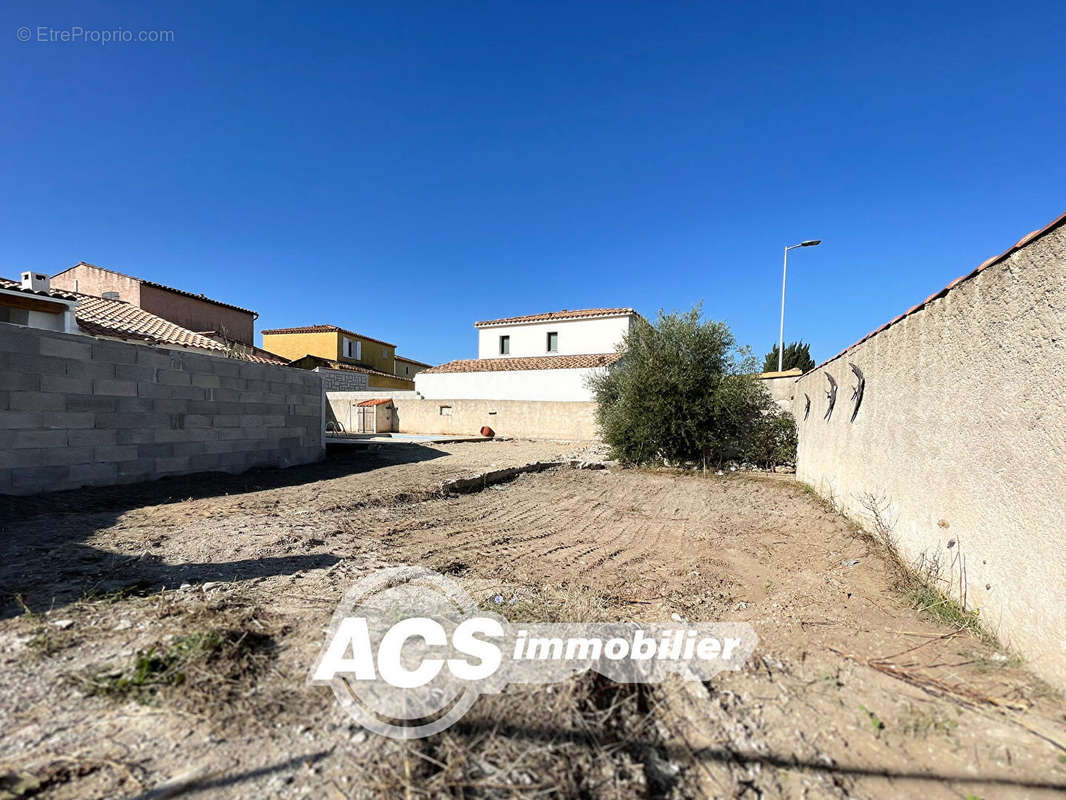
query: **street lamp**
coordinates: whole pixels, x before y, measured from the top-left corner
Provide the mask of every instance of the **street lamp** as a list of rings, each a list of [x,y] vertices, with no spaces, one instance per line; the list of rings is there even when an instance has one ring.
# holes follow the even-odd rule
[[[788,252],[793,249],[800,247],[807,247],[821,245],[821,240],[807,240],[795,245],[784,247],[784,261],[782,281],[781,315],[780,320],[778,372],[783,371],[783,332],[785,301],[785,287],[787,272],[787,266]]]

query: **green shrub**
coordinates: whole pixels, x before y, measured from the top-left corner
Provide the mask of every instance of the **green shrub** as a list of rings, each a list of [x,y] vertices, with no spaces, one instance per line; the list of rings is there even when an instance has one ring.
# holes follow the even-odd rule
[[[614,456],[625,462],[637,464],[664,463],[683,466],[719,466],[729,461],[749,461],[769,466],[794,459],[794,425],[790,430],[767,391],[756,378],[756,362],[747,348],[740,348],[726,323],[702,320],[699,305],[685,313],[659,314],[654,325],[639,319],[626,335],[620,347],[625,355],[612,369],[590,381],[598,404],[597,418],[606,443],[611,446]],[[793,444],[789,451],[789,430]]]

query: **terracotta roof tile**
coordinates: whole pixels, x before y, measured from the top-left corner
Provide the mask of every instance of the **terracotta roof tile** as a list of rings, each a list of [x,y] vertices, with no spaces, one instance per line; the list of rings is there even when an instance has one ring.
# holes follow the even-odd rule
[[[79,326],[94,334],[126,339],[146,341],[157,344],[169,344],[227,353],[229,349],[212,339],[179,326],[127,302],[86,295],[81,295],[75,313]]]
[[[356,404],[359,407],[371,407],[388,404],[392,402],[392,398],[377,398],[362,401]]]
[[[618,361],[622,357],[617,352],[607,354],[588,354],[532,357],[497,358],[457,360],[426,370],[419,374],[437,374],[506,371],[591,368],[608,366]]]
[[[208,351],[221,356],[230,356],[250,362],[284,365],[288,361],[259,348],[242,345],[227,346],[207,337],[179,326],[125,301],[105,298],[62,290],[52,290],[48,293],[36,292],[30,293],[77,301],[75,316],[79,329],[89,335],[143,342],[158,345],[174,345]],[[7,289],[20,289],[20,284],[12,280],[0,278],[0,287]]]
[[[260,332],[264,335],[279,335],[324,332],[335,332],[345,334],[375,342],[395,348],[395,344],[344,329],[334,325],[319,324],[317,325],[264,330]]]
[[[635,309],[624,307],[614,308],[596,308],[573,310],[565,310],[523,316],[509,317],[475,322],[475,327],[516,323],[563,320],[596,317],[605,317],[629,314],[636,314]]]

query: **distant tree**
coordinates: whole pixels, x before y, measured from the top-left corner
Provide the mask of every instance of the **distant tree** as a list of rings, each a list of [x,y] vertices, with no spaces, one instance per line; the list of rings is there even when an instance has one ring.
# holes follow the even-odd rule
[[[810,354],[810,345],[801,341],[795,341],[785,345],[782,370],[788,370],[798,368],[805,373],[817,366]],[[775,342],[771,351],[764,356],[763,372],[778,371],[778,357],[779,347]]]
[[[620,347],[624,357],[609,371],[592,379],[591,386],[597,401],[597,417],[605,440],[617,458],[625,462],[639,464],[663,463],[694,466],[720,465],[729,460],[757,462],[766,465],[780,456],[782,462],[795,460],[787,441],[787,425],[765,387],[756,377],[756,363],[748,348],[739,348],[729,328],[724,322],[702,321],[700,305],[685,313],[659,314],[654,325],[640,318],[626,335]]]

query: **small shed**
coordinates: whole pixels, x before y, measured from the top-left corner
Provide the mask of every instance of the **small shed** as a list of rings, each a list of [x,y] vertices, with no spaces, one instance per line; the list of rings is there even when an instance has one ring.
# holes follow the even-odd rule
[[[383,433],[392,431],[393,423],[393,412],[394,408],[392,398],[378,398],[361,401],[355,404],[352,410],[352,421],[355,433]]]

